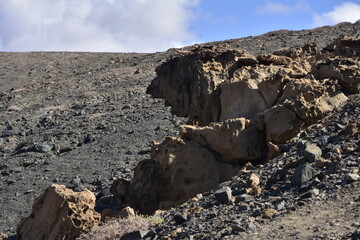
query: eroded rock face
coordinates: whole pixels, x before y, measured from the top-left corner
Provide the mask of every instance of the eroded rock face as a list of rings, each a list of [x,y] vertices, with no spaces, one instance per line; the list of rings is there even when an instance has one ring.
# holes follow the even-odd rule
[[[140,162],[136,169],[134,177],[130,183],[118,182],[113,185],[113,193],[119,200],[123,199],[136,208],[148,213],[154,211],[158,208],[165,209],[182,203],[199,192],[203,192],[211,189],[221,182],[229,179],[248,162],[255,163],[280,154],[279,145],[287,142],[302,129],[336,109],[341,108],[347,99],[345,93],[359,93],[359,71],[360,39],[343,37],[319,52],[314,45],[278,50],[272,54],[252,56],[244,51],[231,49],[226,46],[214,47],[199,47],[191,51],[183,52],[157,68],[157,76],[146,91],[154,97],[165,99],[175,115],[189,118],[188,124],[180,127],[180,137],[168,138],[162,143],[154,145],[150,160]],[[254,194],[262,189],[254,189]]]
[[[321,56],[320,55],[319,60],[316,64],[313,71],[316,77],[323,79],[329,78],[338,80],[343,90],[349,93],[360,93],[360,63],[359,59],[360,55],[360,38],[356,39],[348,37],[344,37],[337,40],[332,44],[331,44],[324,49]]]
[[[321,118],[325,114],[339,107],[346,101],[346,97],[341,90],[341,86],[348,92],[358,91],[359,82],[359,62],[356,57],[358,40],[347,39],[338,41],[321,52],[316,52],[315,46],[309,46],[280,50],[273,54],[261,55],[256,58],[243,51],[231,49],[225,47],[201,48],[175,58],[156,69],[158,76],[147,90],[152,96],[164,98],[171,107],[174,114],[185,117],[189,117],[189,122],[202,126],[215,122],[244,117],[255,122],[262,122],[267,130],[267,140],[277,144],[289,140],[304,126],[317,119]],[[277,126],[277,122],[284,122],[283,126]],[[343,62],[345,57],[349,62]],[[345,52],[346,56],[340,55]],[[265,116],[265,121],[261,118]]]
[[[303,128],[313,121],[322,117],[331,111],[343,105],[348,98],[338,89],[338,87],[334,81],[328,81],[320,82],[314,79],[300,78],[291,81],[284,86],[283,93],[280,97],[275,105],[264,112],[264,124],[266,128],[266,132],[267,140],[277,144],[285,143],[288,139],[289,140],[299,132]]]
[[[22,220],[17,229],[18,236],[22,239],[37,240],[47,239],[51,240],[68,239],[74,239],[80,236],[81,233],[89,231],[92,227],[96,226],[100,221],[100,214],[94,210],[95,202],[95,196],[91,191],[75,192],[65,187],[66,186],[53,184],[45,190],[45,192],[34,201],[32,212],[30,216]]]
[[[245,163],[252,160],[256,160],[260,159],[263,153],[262,144],[263,144],[264,136],[250,120],[243,118],[227,119],[226,121],[219,123],[214,123],[205,127],[200,127],[189,125],[180,126],[180,136],[183,138],[191,139],[207,149],[211,149],[219,154],[218,160],[229,163]]]
[[[219,120],[220,110],[219,86],[230,77],[235,69],[239,68],[239,65],[253,65],[258,61],[252,56],[244,51],[230,49],[224,46],[218,47],[211,47],[195,49],[194,52],[189,52],[185,53],[179,57],[171,59],[156,69],[157,75],[147,90],[148,93],[157,98],[164,98],[167,105],[171,106],[172,113],[178,116],[187,117],[192,121],[202,125],[206,125],[210,122],[215,122]]]
[[[154,144],[152,150],[153,159],[140,162],[135,170],[134,177],[130,183],[119,181],[112,186],[112,193],[116,196],[120,196],[136,208],[145,213],[152,213],[158,209],[165,209],[184,202],[198,193],[205,191],[209,191],[220,183],[220,174],[216,159],[213,154],[194,141],[185,141],[179,138],[170,137],[160,144]]]

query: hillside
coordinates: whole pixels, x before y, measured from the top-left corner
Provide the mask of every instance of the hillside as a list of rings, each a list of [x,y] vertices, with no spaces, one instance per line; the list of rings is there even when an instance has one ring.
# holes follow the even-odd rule
[[[117,178],[131,179],[135,166],[142,160],[150,158],[150,147],[152,139],[161,142],[167,136],[176,136],[180,125],[185,123],[186,119],[170,115],[170,107],[166,107],[163,100],[153,99],[145,91],[156,76],[155,69],[168,60],[182,55],[184,51],[189,51],[199,46],[190,46],[181,50],[171,49],[165,52],[149,54],[121,53],[54,53],[46,52],[24,53],[1,53],[0,88],[0,107],[1,111],[0,134],[0,203],[2,207],[0,211],[0,231],[10,235],[14,234],[20,219],[29,215],[34,198],[39,195],[52,183],[63,184],[77,191],[87,188],[97,194],[105,193]],[[331,27],[300,31],[276,31],[259,36],[201,45],[203,46],[227,44],[236,49],[245,50],[254,55],[271,53],[279,49],[313,43],[320,49],[328,45],[342,35],[360,37],[360,21],[354,24],[344,23]],[[334,204],[333,209],[342,206],[345,202],[332,202],[332,196],[357,204],[358,188],[356,182],[352,188],[337,187],[318,201],[303,201],[310,212],[316,211],[316,204]],[[216,216],[211,226],[200,229],[186,229],[190,236],[191,231],[200,232],[202,237],[212,234],[215,239],[219,231],[214,226],[224,229],[219,223],[233,214],[234,208],[219,206],[216,211],[223,213],[222,219],[217,213],[206,213],[205,217],[195,218],[197,222],[209,222],[208,216]],[[340,109],[328,123],[326,118],[324,124],[346,126],[347,121],[341,122],[344,115],[350,115],[356,122],[358,115],[358,95],[349,96],[348,107]],[[282,220],[290,224],[290,219],[306,214],[306,210],[295,208],[295,212],[287,212],[276,220],[266,224],[259,233],[259,240],[271,233],[271,228],[279,227]],[[342,149],[344,144],[354,143],[350,167],[358,168],[359,152],[356,146],[358,139],[348,140],[342,138],[343,143],[335,149]],[[267,174],[287,163],[286,158],[283,162],[280,155],[278,162],[271,162]],[[344,166],[338,176],[328,180],[330,184],[338,182],[349,170]],[[358,223],[354,220],[354,226],[343,232],[337,230],[335,238],[354,232]],[[161,227],[161,234],[166,235],[174,229],[172,225]],[[203,198],[204,204],[214,205],[211,193],[209,198]],[[316,134],[324,126],[320,125],[312,137],[320,140],[321,136]],[[269,199],[264,197],[259,206],[267,205]],[[173,216],[170,212],[163,216],[170,221]],[[231,188],[242,181],[227,183]],[[349,162],[341,160],[341,166]],[[293,148],[294,154],[300,150]],[[288,214],[296,214],[293,218]],[[323,219],[328,217],[325,213]],[[339,226],[345,224],[344,220]]]

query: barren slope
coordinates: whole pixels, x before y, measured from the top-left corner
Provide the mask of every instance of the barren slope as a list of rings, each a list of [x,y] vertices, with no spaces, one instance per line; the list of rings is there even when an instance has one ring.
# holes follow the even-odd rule
[[[131,177],[133,168],[139,160],[148,158],[150,140],[160,140],[169,135],[175,135],[178,127],[184,120],[171,116],[168,108],[159,100],[153,100],[145,94],[145,90],[155,76],[155,68],[169,57],[178,53],[173,49],[166,52],[150,54],[88,53],[0,53],[0,206],[0,231],[13,233],[20,218],[29,215],[34,197],[38,195],[51,183],[63,184],[78,190],[85,187],[97,193],[109,187],[113,180],[119,177]],[[267,53],[286,46],[301,45],[315,40],[320,46],[326,45],[341,35],[359,36],[360,21],[354,25],[347,23],[310,31],[279,31],[256,37],[225,41],[235,48],[245,49],[254,54]]]

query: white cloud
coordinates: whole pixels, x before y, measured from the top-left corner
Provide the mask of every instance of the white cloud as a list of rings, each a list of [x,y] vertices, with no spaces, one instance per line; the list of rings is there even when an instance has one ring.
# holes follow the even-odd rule
[[[195,37],[188,29],[189,23],[193,17],[192,7],[198,5],[200,0],[79,0],[0,0],[0,50],[5,51],[102,51],[125,52],[131,51],[144,52],[160,51],[172,47],[183,45],[193,41]]]
[[[360,19],[360,5],[352,2],[346,2],[342,4],[334,7],[333,11],[332,11],[318,15],[314,15],[314,25],[316,26],[331,25],[346,21],[347,22],[354,22]]]
[[[261,7],[256,10],[257,13],[262,15],[281,14],[285,14],[297,12],[305,12],[310,11],[310,8],[305,2],[301,1],[298,3],[293,5],[289,5],[277,2],[274,2],[270,0],[268,0],[265,5]]]

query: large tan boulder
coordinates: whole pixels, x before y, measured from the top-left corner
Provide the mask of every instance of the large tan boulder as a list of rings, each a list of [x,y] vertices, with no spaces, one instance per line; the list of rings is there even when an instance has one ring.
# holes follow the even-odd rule
[[[95,195],[89,191],[75,192],[67,188],[63,185],[59,185],[53,184],[45,190],[45,192],[34,201],[32,212],[29,217],[22,220],[17,229],[18,236],[24,240],[41,240],[45,239],[52,240],[76,239],[82,232],[86,232],[96,225],[100,222],[100,214],[94,210],[95,202]]]
[[[233,119],[230,119],[220,123],[214,123],[205,127],[200,127],[189,125],[184,125],[180,127],[180,136],[183,138],[187,138],[197,142],[202,146],[208,149],[211,149],[220,155],[222,162],[235,163],[246,163],[247,161],[258,160],[260,159],[263,153],[262,145],[264,140],[264,135],[257,129],[255,124],[252,124],[250,120],[243,118],[237,118]]]
[[[169,183],[172,188],[172,192],[168,195],[169,197],[160,204],[160,209],[167,208],[168,201],[172,206],[171,202],[183,202],[201,192],[210,190],[219,184],[219,173],[217,167],[216,160],[213,154],[194,141],[185,141],[179,138],[167,138],[164,142],[154,147],[155,154],[154,159],[159,167],[164,173],[164,177],[169,180]],[[205,169],[204,166],[208,166]]]
[[[200,192],[208,191],[217,186],[220,182],[220,177],[217,162],[213,154],[194,141],[185,141],[179,138],[171,137],[167,137],[163,143],[154,145],[152,149],[152,160],[146,160],[139,163],[135,169],[134,176],[129,184],[121,180],[114,183],[111,190],[117,199],[123,199],[132,206],[144,213],[152,213],[159,209],[167,209],[182,203],[193,197]]]

